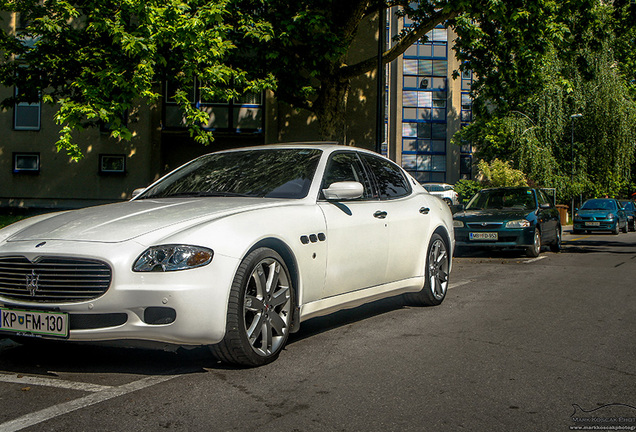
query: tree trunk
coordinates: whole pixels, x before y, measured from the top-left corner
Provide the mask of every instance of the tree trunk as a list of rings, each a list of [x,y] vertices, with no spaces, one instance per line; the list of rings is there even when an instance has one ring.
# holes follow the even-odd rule
[[[342,144],[347,144],[346,138],[347,128],[346,116],[347,100],[350,84],[350,80],[334,80],[330,81],[322,81],[319,96],[314,104],[314,112],[317,118],[319,126],[319,131],[322,140],[329,141],[336,141]]]

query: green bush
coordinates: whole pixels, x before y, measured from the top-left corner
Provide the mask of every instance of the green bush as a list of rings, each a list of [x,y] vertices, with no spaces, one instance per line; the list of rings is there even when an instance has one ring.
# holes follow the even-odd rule
[[[459,194],[459,200],[461,204],[466,204],[477,192],[483,188],[482,184],[480,182],[473,180],[467,180],[463,179],[457,181],[454,186],[454,190]]]

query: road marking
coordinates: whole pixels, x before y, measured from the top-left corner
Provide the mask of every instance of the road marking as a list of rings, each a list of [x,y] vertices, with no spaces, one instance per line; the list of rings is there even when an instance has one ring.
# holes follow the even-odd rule
[[[563,243],[567,243],[567,242],[580,240],[585,239],[591,237],[591,235],[585,235],[587,236],[579,237],[567,240],[563,240]]]
[[[525,264],[533,263],[534,262],[547,258],[547,256],[543,255],[545,256],[540,256],[536,258],[530,259],[523,262]]]
[[[465,285],[472,282],[472,280],[465,280],[467,281],[456,282],[458,283],[450,284],[448,287],[448,289],[455,288]]]
[[[80,382],[67,381],[59,379],[55,379],[39,377],[25,376],[16,375],[0,374],[0,382],[13,383],[25,385],[31,385],[52,387],[91,392],[97,392],[111,389],[113,387]]]
[[[114,398],[161,383],[170,380],[180,375],[163,375],[161,376],[152,376],[117,387],[109,387],[103,390],[95,392],[87,396],[31,413],[10,421],[0,424],[0,431],[7,432],[15,432],[34,425],[71,412],[77,410]]]

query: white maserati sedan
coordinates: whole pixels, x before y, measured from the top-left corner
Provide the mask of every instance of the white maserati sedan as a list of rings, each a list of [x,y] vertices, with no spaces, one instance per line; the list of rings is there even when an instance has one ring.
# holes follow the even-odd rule
[[[209,346],[213,355],[221,361],[247,366],[258,366],[274,361],[302,321],[400,293],[413,305],[439,305],[445,298],[452,262],[454,239],[451,211],[442,200],[429,194],[398,165],[374,153],[346,146],[309,143],[265,146],[212,153],[193,160],[158,180],[127,202],[31,217],[0,230],[0,336],[78,341],[149,341],[181,346]]]

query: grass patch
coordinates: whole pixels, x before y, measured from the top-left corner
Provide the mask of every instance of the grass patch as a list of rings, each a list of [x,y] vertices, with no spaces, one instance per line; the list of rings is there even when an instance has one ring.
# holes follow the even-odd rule
[[[27,218],[29,216],[24,215],[6,214],[0,214],[0,228],[2,228],[15,222],[19,221],[19,220]]]

